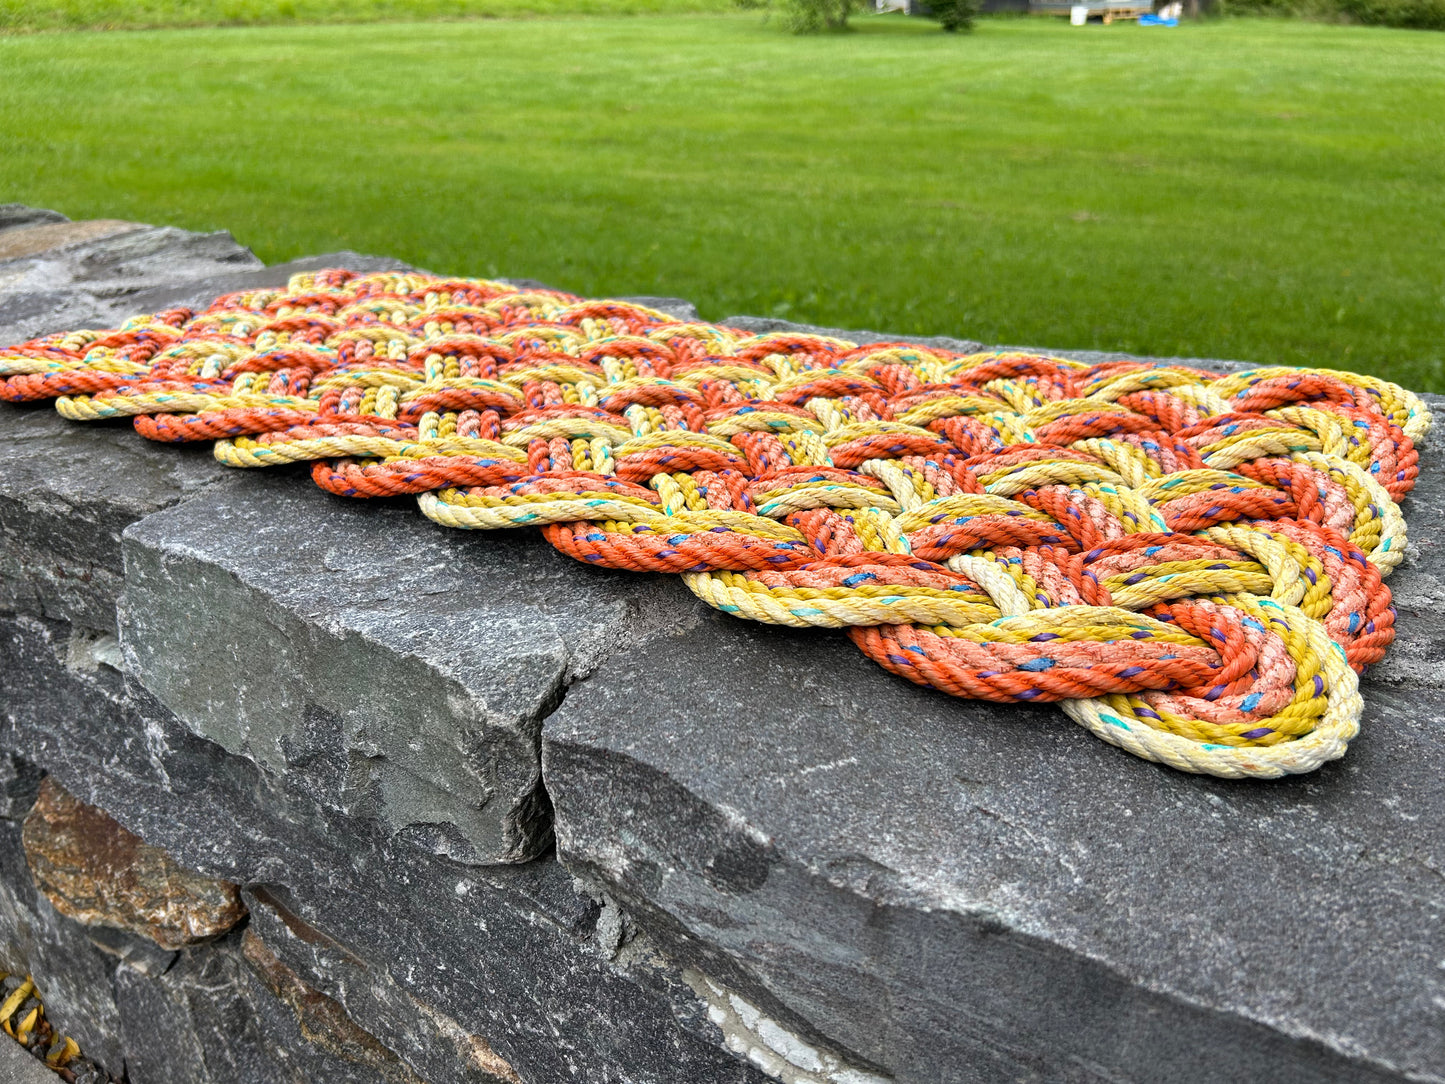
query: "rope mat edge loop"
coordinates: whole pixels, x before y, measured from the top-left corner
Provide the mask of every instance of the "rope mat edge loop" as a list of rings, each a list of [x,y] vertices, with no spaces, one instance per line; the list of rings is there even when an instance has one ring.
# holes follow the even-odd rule
[[[129,417],[143,436],[168,443],[210,439],[220,462],[242,468],[308,461],[321,488],[354,498],[414,494],[428,519],[459,529],[537,528],[562,553],[602,567],[677,573],[710,606],[749,619],[798,627],[843,628],[864,653],[895,674],[954,695],[1004,702],[1054,702],[1089,732],[1136,755],[1187,771],[1259,779],[1312,770],[1345,752],[1363,713],[1357,677],[1395,638],[1387,577],[1404,556],[1406,525],[1397,502],[1413,487],[1430,414],[1418,396],[1376,377],[1312,368],[1264,367],[1228,375],[1137,360],[1089,364],[1025,352],[957,353],[905,342],[864,345],[801,333],[757,333],[674,318],[643,306],[462,278],[331,270],[293,275],[287,287],[225,294],[200,313],[180,308],[130,320],[118,329],[59,333],[0,351],[0,397],[14,402],[49,398],[73,421]]]

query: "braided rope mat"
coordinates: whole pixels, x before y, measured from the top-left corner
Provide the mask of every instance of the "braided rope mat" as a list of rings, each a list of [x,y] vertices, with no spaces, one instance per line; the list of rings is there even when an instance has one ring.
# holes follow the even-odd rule
[[[1356,674],[1383,656],[1395,633],[1386,577],[1403,556],[1406,527],[1397,503],[1412,487],[1430,414],[1417,396],[1377,378],[1315,369],[1266,368],[1230,375],[1134,362],[1086,364],[1023,353],[957,354],[907,343],[864,345],[809,334],[760,334],[678,320],[636,305],[422,274],[326,272],[295,275],[286,289],[228,294],[199,314],[180,309],[134,319],[115,331],[76,331],[0,351],[0,396],[15,401],[56,397],[60,413],[76,421],[131,416],[142,435],[160,441],[214,440],[217,458],[239,468],[308,461],[319,486],[350,497],[417,494],[425,516],[458,529],[536,526],[562,553],[605,567],[680,573],[696,595],[723,611],[782,625],[843,627],[864,653],[894,673],[958,696],[1000,701],[1061,701],[1068,716],[1111,744],[1180,769],[1238,778],[1308,771],[1344,753],[1363,712]]]

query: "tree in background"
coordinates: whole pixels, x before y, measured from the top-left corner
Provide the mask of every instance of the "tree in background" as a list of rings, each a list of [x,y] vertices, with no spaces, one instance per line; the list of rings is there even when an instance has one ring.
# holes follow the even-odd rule
[[[783,0],[781,7],[785,25],[796,33],[808,33],[826,30],[839,30],[846,29],[849,17],[853,11],[863,9],[864,3],[859,0]]]
[[[795,33],[811,33],[826,30],[843,30],[847,28],[849,16],[856,10],[863,10],[867,0],[777,0],[776,5],[774,0],[735,0],[737,6],[746,10],[764,10],[771,13],[775,6],[779,9],[785,26]]]
[[[939,22],[946,32],[969,31],[973,29],[975,17],[979,14],[979,0],[929,0],[930,16]]]

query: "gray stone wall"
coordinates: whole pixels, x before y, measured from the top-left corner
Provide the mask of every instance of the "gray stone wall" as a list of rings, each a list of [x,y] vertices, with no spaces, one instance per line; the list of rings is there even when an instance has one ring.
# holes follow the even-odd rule
[[[1184,776],[1112,750],[1049,710],[958,701],[892,679],[836,636],[740,623],[706,608],[673,579],[584,568],[529,533],[451,533],[422,519],[409,502],[347,501],[316,490],[301,472],[228,472],[197,451],[147,445],[123,425],[73,426],[46,407],[0,407],[0,751],[0,803],[22,818],[41,772],[195,874],[239,884],[249,917],[222,939],[182,950],[163,966],[95,946],[95,930],[46,910],[13,843],[0,832],[0,862],[14,907],[0,897],[0,940],[50,993],[49,1010],[107,1068],[140,1081],[402,1080],[686,1084],[939,1084],[1010,1081],[1445,1081],[1445,877],[1440,606],[1445,603],[1445,473],[1431,448],[1407,510],[1414,544],[1394,578],[1401,639],[1365,682],[1366,728],[1346,758],[1305,779],[1247,784]],[[271,283],[304,266],[396,267],[348,252],[266,269],[226,236],[114,227],[29,254],[17,233],[68,224],[0,215],[0,325],[29,335]]]

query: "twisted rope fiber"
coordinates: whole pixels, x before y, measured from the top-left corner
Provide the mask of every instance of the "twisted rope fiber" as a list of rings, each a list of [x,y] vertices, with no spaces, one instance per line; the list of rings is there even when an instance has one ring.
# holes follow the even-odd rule
[[[810,334],[759,334],[676,319],[638,305],[424,274],[323,272],[294,275],[286,289],[226,294],[200,314],[182,308],[133,319],[117,330],[62,333],[0,351],[0,396],[12,401],[54,398],[61,414],[77,421],[131,416],[144,437],[169,442],[212,440],[221,462],[242,468],[305,461],[324,490],[357,498],[415,493],[427,518],[461,529],[537,526],[557,549],[591,565],[677,573],[709,605],[759,622],[843,628],[864,653],[894,673],[955,695],[998,701],[1061,701],[1069,717],[1109,743],[1179,769],[1229,777],[1271,777],[1310,770],[1344,753],[1363,712],[1356,674],[1383,656],[1395,633],[1386,577],[1404,555],[1405,524],[1397,503],[1413,487],[1430,414],[1416,395],[1377,378],[1327,370],[1268,367],[1230,375],[1130,361],[1093,365],[1014,351],[965,355],[904,343],[862,345]]]

